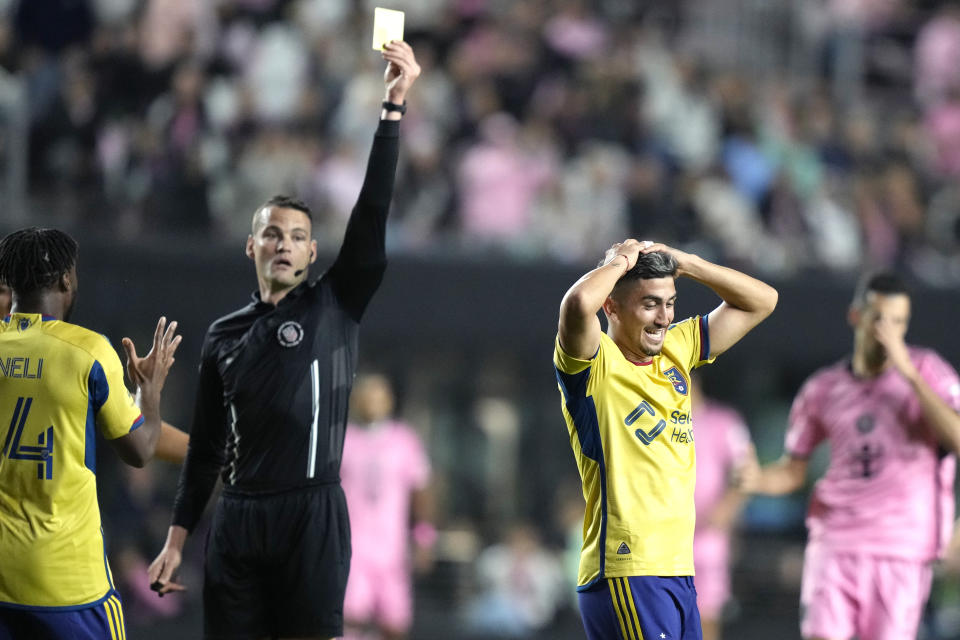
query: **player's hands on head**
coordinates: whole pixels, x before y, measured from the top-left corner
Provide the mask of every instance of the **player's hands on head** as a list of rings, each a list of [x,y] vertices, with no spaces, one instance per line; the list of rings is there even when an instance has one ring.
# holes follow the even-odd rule
[[[402,104],[408,91],[421,72],[421,68],[416,61],[413,50],[409,44],[400,40],[394,40],[384,45],[381,54],[388,64],[384,74],[387,101],[397,104]]]
[[[148,577],[151,589],[157,592],[160,597],[167,593],[186,590],[185,586],[174,581],[174,574],[181,564],[182,556],[180,550],[166,545],[161,552],[148,568]]]
[[[165,317],[161,317],[157,324],[151,349],[145,357],[139,357],[135,345],[129,337],[123,337],[122,343],[127,355],[127,373],[132,383],[136,385],[145,393],[152,393],[159,395],[169,371],[175,360],[174,355],[183,337],[176,334],[178,322],[174,321],[168,325]]]
[[[685,271],[685,267],[692,256],[688,253],[679,250],[662,243],[650,241],[642,241],[642,246],[640,252],[643,254],[655,252],[662,252],[672,255],[676,260],[678,264],[678,275],[683,275]]]
[[[614,244],[606,251],[602,267],[608,265],[622,255],[626,258],[626,271],[634,267],[642,247],[641,242],[631,238],[621,242]]]

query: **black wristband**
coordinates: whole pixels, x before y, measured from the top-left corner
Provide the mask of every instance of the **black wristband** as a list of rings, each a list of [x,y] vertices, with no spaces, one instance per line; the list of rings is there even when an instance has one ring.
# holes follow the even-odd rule
[[[402,115],[406,113],[407,107],[406,99],[402,104],[398,104],[388,101],[382,101],[382,108],[389,112],[397,112]]]

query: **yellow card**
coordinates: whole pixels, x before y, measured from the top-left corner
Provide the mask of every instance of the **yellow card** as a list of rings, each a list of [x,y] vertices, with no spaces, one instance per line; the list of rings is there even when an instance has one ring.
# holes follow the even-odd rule
[[[404,11],[399,11],[376,7],[374,13],[373,38],[372,46],[374,50],[382,50],[383,46],[393,40],[403,40],[404,16]]]

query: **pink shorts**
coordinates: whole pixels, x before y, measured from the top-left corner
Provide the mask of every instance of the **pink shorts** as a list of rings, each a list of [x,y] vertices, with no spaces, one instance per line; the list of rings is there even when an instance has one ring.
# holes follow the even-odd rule
[[[372,623],[395,632],[403,633],[409,630],[412,622],[412,588],[409,571],[404,568],[386,568],[360,564],[355,562],[351,566],[346,589],[344,605],[345,623],[366,624]]]
[[[720,619],[723,607],[731,596],[729,556],[729,537],[724,533],[706,529],[695,531],[693,550],[694,554],[695,576],[694,580],[697,593],[697,604],[702,619]]]
[[[805,553],[801,595],[801,633],[806,638],[850,638],[857,636],[862,640],[899,640],[916,637],[923,609],[931,588],[932,568],[929,563],[846,552],[829,551],[822,544],[809,543]]]

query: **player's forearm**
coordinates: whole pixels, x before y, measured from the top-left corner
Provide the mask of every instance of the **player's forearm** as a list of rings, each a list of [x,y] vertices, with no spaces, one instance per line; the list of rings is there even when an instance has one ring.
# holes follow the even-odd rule
[[[750,489],[750,493],[758,495],[778,496],[795,492],[803,486],[805,478],[805,473],[798,473],[797,468],[788,461],[780,461],[760,468],[759,476],[754,484]]]
[[[178,463],[182,463],[187,454],[189,442],[189,435],[164,421],[161,421],[161,428],[155,451],[155,457],[167,462]]]
[[[159,395],[150,392],[144,393],[140,388],[137,395],[137,403],[141,411],[143,422],[138,428],[116,443],[119,447],[118,452],[126,463],[136,467],[141,467],[154,457],[161,429],[162,420],[159,411]]]
[[[620,278],[627,272],[628,260],[625,256],[618,256],[608,263],[589,272],[579,279],[566,293],[561,304],[561,316],[570,319],[577,317],[587,317],[596,315]]]
[[[712,263],[698,256],[690,254],[688,258],[683,260],[679,266],[678,275],[690,278],[710,288],[727,304],[741,310],[759,316],[757,322],[770,314],[776,306],[778,295],[776,289],[757,279],[738,271]]]
[[[919,374],[908,379],[913,388],[927,422],[933,430],[942,446],[952,453],[960,453],[960,415],[935,392]]]

